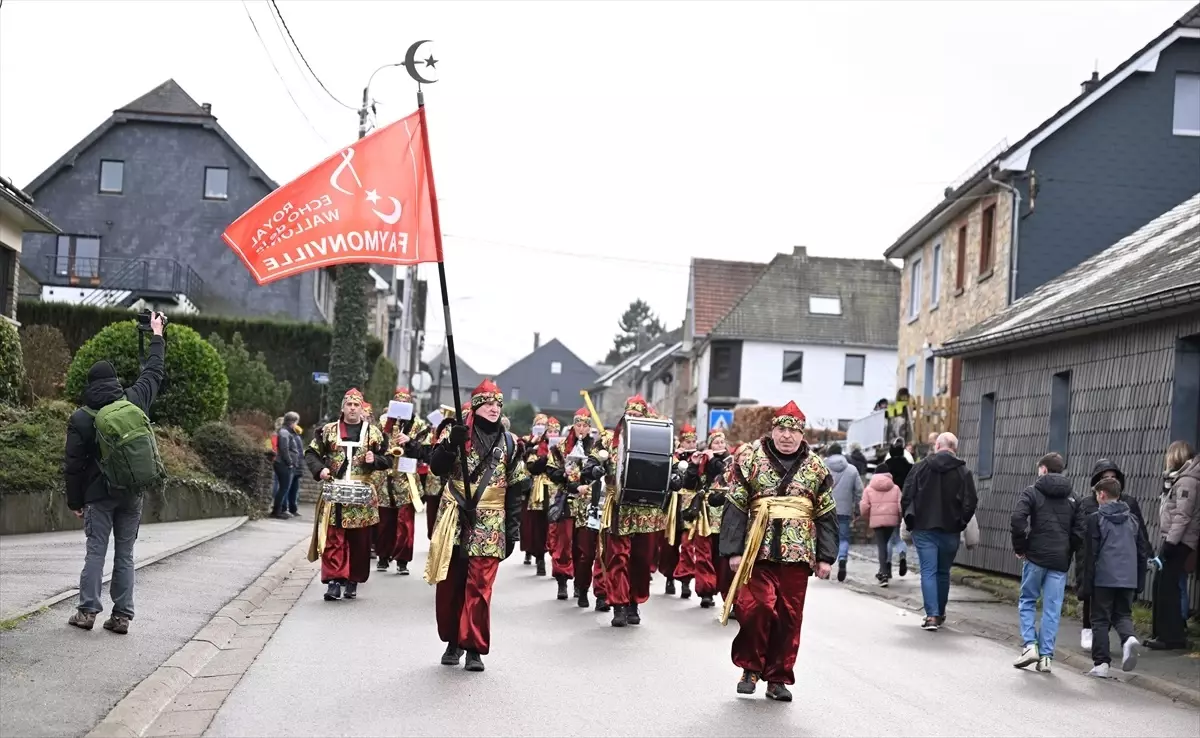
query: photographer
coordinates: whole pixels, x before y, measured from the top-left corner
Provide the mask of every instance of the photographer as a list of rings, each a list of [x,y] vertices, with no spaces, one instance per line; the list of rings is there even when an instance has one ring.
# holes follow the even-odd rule
[[[68,624],[91,631],[97,615],[103,610],[100,593],[110,533],[115,540],[115,556],[110,590],[114,612],[102,627],[118,634],[126,634],[134,613],[133,592],[135,579],[133,549],[140,524],[143,492],[162,483],[163,471],[154,435],[147,416],[165,376],[165,344],[163,335],[166,318],[160,313],[144,313],[138,318],[152,334],[148,356],[136,384],[124,390],[110,361],[98,361],[89,369],[82,397],[83,404],[68,420],[64,469],[68,507],[83,521],[87,539],[86,560],[81,574],[78,610],[70,618]]]

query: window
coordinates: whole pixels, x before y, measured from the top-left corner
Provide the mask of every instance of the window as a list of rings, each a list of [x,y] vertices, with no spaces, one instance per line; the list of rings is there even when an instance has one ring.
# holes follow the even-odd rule
[[[1200,333],[1178,339],[1176,345],[1171,408],[1171,418],[1170,439],[1187,441],[1195,448],[1200,445]]]
[[[123,194],[123,172],[124,164],[122,161],[110,160],[101,160],[100,165],[100,171],[99,192],[107,194]]]
[[[1175,87],[1173,129],[1174,135],[1200,136],[1200,74],[1190,73],[1177,73],[1175,80]]]
[[[986,274],[991,271],[992,267],[995,220],[995,205],[991,205],[983,210],[981,224],[980,259],[980,275]]]
[[[841,432],[847,432],[854,421],[851,419],[840,419],[837,421],[838,425],[838,430]]]
[[[0,244],[0,315],[11,317],[15,317],[15,296],[14,287],[16,264],[16,252]]]
[[[204,199],[219,200],[228,200],[228,169],[216,167],[205,167],[204,194]]]
[[[924,371],[924,390],[923,397],[928,398],[935,396],[935,357],[930,356],[925,358]]]
[[[314,300],[321,315],[328,321],[332,321],[336,289],[335,272],[333,268],[316,269],[314,281]]]
[[[904,388],[910,390],[915,387],[916,379],[916,366],[915,362],[910,362],[906,367]]]
[[[550,404],[553,406],[557,406],[559,401],[559,391],[556,389],[551,389],[550,396]]]
[[[865,374],[865,355],[848,354],[845,356],[844,373],[844,384],[854,386],[863,386]]]
[[[520,399],[520,387],[513,387],[511,391],[511,400],[516,401]]]
[[[550,370],[551,374],[557,375],[562,373],[562,367],[561,362],[556,361],[552,361],[550,365]]]
[[[99,263],[100,241],[98,237],[71,235],[59,235],[57,241],[56,262],[56,272],[58,276],[75,278],[98,279],[99,275]]]
[[[979,461],[977,467],[978,477],[983,478],[992,477],[993,469],[995,418],[996,402],[995,393],[988,393],[981,396],[980,417]]]
[[[721,347],[714,347],[712,360],[713,362],[713,369],[712,373],[714,378],[722,380],[729,379],[732,373],[732,348],[727,346]]]
[[[936,243],[933,248],[931,271],[931,307],[937,307],[940,296],[940,278],[942,263],[942,243]]]
[[[838,315],[842,315],[840,297],[827,297],[811,296],[809,299],[809,314]]]
[[[1049,446],[1048,451],[1057,452],[1066,460],[1068,455],[1070,416],[1070,388],[1071,372],[1067,371],[1054,374],[1051,383],[1051,396],[1049,426]]]
[[[802,382],[803,372],[803,352],[783,351],[783,364],[782,381],[789,382]]]
[[[922,283],[922,260],[918,258],[912,264],[910,268],[910,289],[908,311],[908,315],[910,319],[914,319],[919,316],[920,310],[920,295]]]
[[[967,248],[968,226],[964,224],[958,230],[956,253],[955,280],[955,284],[956,290],[960,291],[964,289],[967,257]]]

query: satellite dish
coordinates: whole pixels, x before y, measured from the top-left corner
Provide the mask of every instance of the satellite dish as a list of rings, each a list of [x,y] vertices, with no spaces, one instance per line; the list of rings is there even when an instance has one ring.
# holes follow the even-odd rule
[[[411,379],[412,389],[418,392],[424,392],[430,389],[433,381],[431,375],[425,371],[420,371],[413,375]]]

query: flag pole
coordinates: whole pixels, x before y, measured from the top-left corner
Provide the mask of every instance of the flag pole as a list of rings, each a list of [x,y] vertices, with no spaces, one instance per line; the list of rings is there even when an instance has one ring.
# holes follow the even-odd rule
[[[462,410],[461,394],[458,375],[444,261],[443,247],[438,202],[433,172],[423,92],[418,85],[417,99],[426,177],[429,193],[432,223],[437,257],[437,264],[442,300],[446,339],[447,359],[450,365],[454,406],[457,422],[465,423]],[[459,453],[464,490],[464,498],[470,504],[473,499],[469,485],[469,473],[466,453]]]

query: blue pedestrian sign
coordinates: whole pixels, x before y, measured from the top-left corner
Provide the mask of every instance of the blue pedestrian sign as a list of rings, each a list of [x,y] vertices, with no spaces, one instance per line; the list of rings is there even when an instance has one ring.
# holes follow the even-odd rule
[[[734,414],[732,409],[710,409],[708,420],[708,431],[711,432],[719,429],[728,431],[732,426]]]
[[[329,374],[325,372],[312,372],[313,382],[319,384],[323,385],[327,385],[330,381]]]

